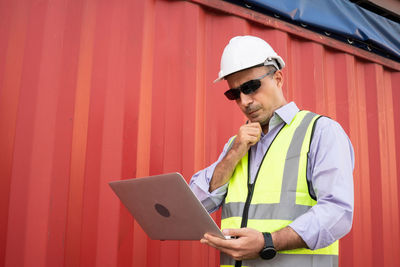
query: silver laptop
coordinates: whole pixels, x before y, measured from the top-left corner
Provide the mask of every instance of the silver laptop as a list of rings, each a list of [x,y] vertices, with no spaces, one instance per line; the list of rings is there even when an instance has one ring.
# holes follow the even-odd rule
[[[182,176],[178,173],[165,174],[126,180],[114,181],[109,183],[112,189],[150,238],[156,240],[199,240],[207,233],[224,238],[224,236],[214,221],[194,194]]]

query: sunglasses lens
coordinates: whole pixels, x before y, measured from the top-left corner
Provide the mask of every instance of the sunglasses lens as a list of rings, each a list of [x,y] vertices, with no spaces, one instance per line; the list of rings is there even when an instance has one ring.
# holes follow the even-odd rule
[[[252,93],[256,91],[261,85],[261,81],[259,80],[251,80],[245,83],[240,86],[240,91],[238,88],[234,88],[229,90],[224,93],[226,97],[230,100],[235,100],[240,98],[240,92],[242,92],[247,95]]]
[[[230,100],[235,100],[239,98],[240,96],[240,90],[238,89],[231,89],[229,90],[224,93],[226,97]]]
[[[241,90],[245,95],[250,94],[256,91],[261,85],[261,81],[259,80],[251,80],[245,83],[241,86]]]

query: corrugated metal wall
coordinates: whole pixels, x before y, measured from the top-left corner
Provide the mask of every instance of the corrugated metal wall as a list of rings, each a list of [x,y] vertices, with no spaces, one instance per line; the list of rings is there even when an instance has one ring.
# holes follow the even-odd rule
[[[0,266],[217,266],[219,254],[197,242],[150,241],[123,207],[107,185],[110,180],[178,171],[189,180],[193,173],[214,161],[227,140],[245,120],[236,106],[224,99],[225,84],[211,84],[218,72],[220,56],[225,45],[232,36],[242,34],[255,34],[269,41],[287,63],[285,93],[289,100],[294,100],[302,108],[325,114],[339,121],[350,136],[356,152],[355,185],[355,213],[353,230],[340,244],[340,266],[400,266],[399,200],[400,184],[400,124],[394,122],[400,120],[400,65],[308,31],[221,1],[203,0],[190,1],[132,0],[109,1],[101,0],[0,0]]]

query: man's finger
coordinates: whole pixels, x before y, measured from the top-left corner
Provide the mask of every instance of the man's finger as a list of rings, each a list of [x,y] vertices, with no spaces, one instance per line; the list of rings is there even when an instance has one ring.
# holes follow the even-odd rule
[[[260,123],[258,122],[252,122],[250,121],[246,124],[244,125],[255,126],[260,126]]]
[[[246,125],[242,126],[242,128],[247,129],[260,129],[261,128],[259,124],[258,123],[256,124],[250,125]]]
[[[204,244],[208,245],[224,253],[233,257],[233,255],[235,252],[235,251],[229,248],[225,248],[225,247],[218,246],[215,244],[213,244],[213,243],[206,240]]]
[[[249,139],[249,144],[251,145],[255,145],[259,140],[259,138],[254,136],[250,136]]]
[[[261,130],[257,128],[249,128],[251,129],[246,129],[245,133],[249,134],[250,135],[257,135],[257,136],[261,135]]]
[[[247,128],[243,128],[240,130],[244,133],[252,133],[261,134],[262,130],[260,127],[245,127]]]
[[[205,240],[207,240],[207,243],[212,246],[216,248],[221,250],[222,248],[231,249],[233,248],[234,244],[235,241],[236,243],[236,240],[231,240],[221,239],[221,238],[206,234],[204,237]]]
[[[238,255],[237,251],[229,246],[230,247],[219,246],[216,244],[215,244],[209,240],[208,240],[204,238],[200,241],[204,244],[206,244],[228,255],[229,255],[237,260],[238,260],[242,259],[238,257]],[[236,258],[235,256],[236,254]]]
[[[204,239],[204,238],[200,240],[201,243],[207,245],[208,245],[214,248],[219,249],[215,244],[211,242],[206,239]]]
[[[244,125],[245,127],[257,129],[262,130],[262,128],[259,122],[255,122],[251,123]]]
[[[232,236],[239,237],[244,236],[247,230],[245,229],[247,228],[239,228],[237,229],[225,229],[223,230],[223,234],[227,236]]]
[[[257,137],[257,138],[261,137],[261,131],[260,131],[257,129],[248,129],[244,130],[241,134],[242,138],[247,139],[245,138],[252,137]]]

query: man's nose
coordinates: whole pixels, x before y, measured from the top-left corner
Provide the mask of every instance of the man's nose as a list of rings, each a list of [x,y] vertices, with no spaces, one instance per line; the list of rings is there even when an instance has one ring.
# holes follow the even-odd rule
[[[245,106],[246,107],[253,102],[253,100],[251,96],[249,95],[247,95],[241,92],[240,95],[240,101],[241,105]]]

